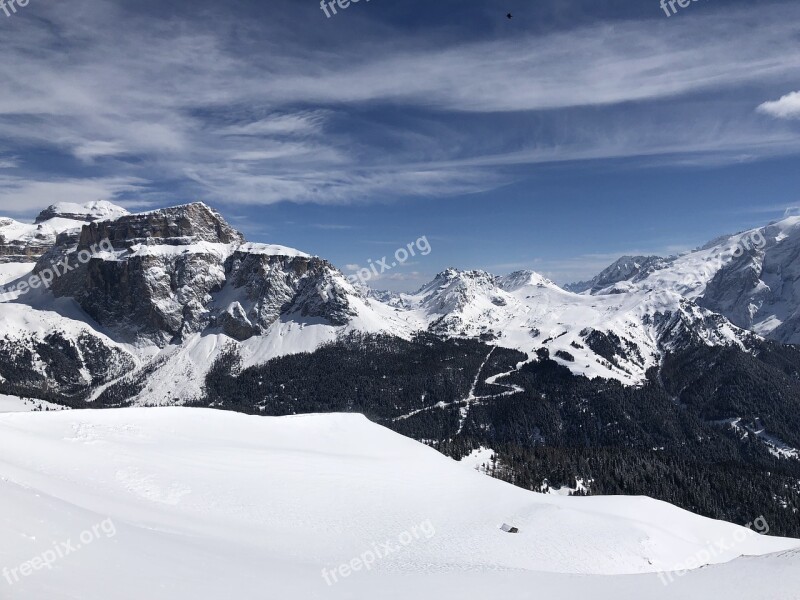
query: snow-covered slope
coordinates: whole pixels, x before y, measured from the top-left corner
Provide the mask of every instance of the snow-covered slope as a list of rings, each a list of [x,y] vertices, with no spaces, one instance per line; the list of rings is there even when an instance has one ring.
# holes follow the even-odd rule
[[[710,344],[740,344],[746,333],[673,291],[639,289],[627,294],[586,295],[568,292],[535,272],[522,271],[499,277],[482,271],[461,271],[449,268],[415,294],[400,295],[405,311],[398,314],[417,326],[445,335],[479,337],[501,346],[516,348],[531,354],[545,347],[554,358],[576,373],[617,379],[626,383],[636,384],[644,380],[647,369],[657,365],[663,352],[693,343]]]
[[[760,536],[747,529],[700,517],[648,498],[618,497],[572,498],[528,492],[470,470],[427,447],[393,433],[357,415],[309,415],[297,417],[264,418],[200,409],[167,408],[0,415],[0,514],[14,516],[0,520],[0,563],[11,570],[68,540],[83,546],[52,562],[52,567],[0,583],[4,597],[30,600],[160,598],[171,600],[217,598],[279,597],[289,599],[362,597],[390,582],[415,589],[418,598],[479,597],[471,582],[502,584],[508,597],[525,598],[538,582],[571,597],[617,579],[622,589],[666,589],[657,573],[703,555],[714,541],[728,547],[698,561],[715,563],[798,548],[800,541]],[[796,571],[782,582],[757,576],[771,564],[798,565],[797,555],[738,562],[753,578],[728,598],[757,598],[756,590],[796,590]],[[323,574],[377,549],[388,541],[399,549],[373,562],[368,572],[355,572],[328,585]],[[708,575],[675,579],[675,593],[692,581],[707,580]],[[498,527],[505,522],[519,528],[518,534],[503,533]],[[709,579],[725,587],[725,569]],[[642,598],[625,594],[587,597]],[[567,574],[618,576],[575,578]]]
[[[215,360],[227,349],[234,347],[242,358],[242,367],[261,364],[276,357],[303,352],[312,352],[322,345],[350,332],[385,333],[407,338],[413,334],[412,328],[389,307],[354,294],[349,300],[355,314],[344,324],[336,325],[321,317],[304,317],[298,314],[284,314],[259,334],[243,340],[235,340],[218,328],[186,336],[180,344],[170,344],[163,348],[152,346],[136,349],[144,358],[140,367],[128,374],[132,381],[140,378],[147,382],[132,400],[135,405],[162,405],[181,404],[202,397],[205,382],[204,377]],[[97,398],[107,386],[97,387],[92,397]],[[343,276],[338,285],[350,287]]]
[[[755,334],[790,342],[800,340],[800,262],[800,218],[791,218],[767,227],[721,238],[681,257],[623,257],[587,284],[584,293],[568,292],[534,272],[522,271],[504,276],[448,269],[415,294],[387,295],[354,286],[326,260],[283,246],[249,243],[212,208],[196,203],[131,215],[107,202],[83,205],[54,205],[26,228],[46,228],[51,231],[41,248],[23,247],[32,256],[40,254],[33,273],[39,273],[105,240],[113,245],[114,252],[102,252],[55,279],[49,289],[8,298],[17,308],[0,303],[0,319],[35,323],[38,312],[43,311],[45,324],[58,320],[65,331],[87,331],[105,345],[111,340],[136,356],[137,366],[126,378],[147,374],[148,386],[133,399],[140,404],[169,404],[198,397],[206,371],[230,343],[238,347],[246,365],[262,363],[276,356],[315,349],[351,330],[408,337],[421,330],[448,336],[469,336],[523,351],[532,358],[542,350],[577,374],[615,378],[627,384],[640,384],[668,351],[697,344],[742,346]],[[7,243],[11,258],[0,274],[6,280],[27,276],[24,256]],[[102,376],[91,397],[98,398],[109,384]],[[24,328],[16,327],[8,333],[25,336]]]
[[[135,399],[138,404],[177,403],[200,397],[206,370],[229,344],[238,345],[246,364],[260,363],[283,354],[313,350],[347,331],[382,332],[408,337],[414,333],[408,323],[395,316],[395,309],[368,298],[364,291],[355,289],[335,267],[323,259],[283,246],[249,243],[215,211],[201,202],[131,215],[111,205],[96,203],[84,206],[56,205],[41,214],[39,224],[25,227],[45,228],[55,221],[69,222],[73,226],[52,237],[41,250],[32,272],[30,263],[12,262],[0,266],[0,277],[11,291],[0,298],[0,332],[13,347],[14,363],[5,370],[12,371],[19,362],[42,364],[35,376],[43,382],[54,375],[47,364],[45,343],[54,336],[71,340],[76,336],[104,350],[116,345],[130,355],[118,384],[130,390],[146,379],[147,385]],[[106,371],[94,372],[78,363],[79,371],[93,388],[90,399],[101,397],[110,385]],[[49,271],[49,285],[21,293],[15,287]],[[53,278],[54,265],[70,264]],[[72,391],[84,394],[87,388],[77,389],[73,380]],[[102,399],[113,404],[120,394]],[[88,260],[80,260],[81,252],[92,254]]]
[[[25,412],[59,410],[66,410],[66,407],[40,400],[17,397],[4,394],[0,394],[0,413],[19,412]]]
[[[60,219],[84,222],[111,220],[129,214],[127,210],[121,207],[107,201],[94,201],[83,204],[64,202],[53,204],[41,212],[35,221],[36,224],[52,222],[52,219],[60,218]]]
[[[14,394],[44,398],[60,395],[65,398],[79,399],[96,387],[125,375],[139,363],[138,359],[128,348],[105,335],[90,323],[84,322],[79,309],[69,299],[55,302],[56,310],[36,308],[23,304],[8,302],[0,304],[0,352],[4,355],[0,366],[0,379]]]
[[[596,293],[620,281],[634,280],[643,278],[654,271],[663,268],[668,264],[670,259],[666,259],[656,256],[623,256],[609,266],[591,280],[567,285],[565,289],[578,293],[586,291]]]
[[[751,246],[750,250],[736,256],[714,275],[703,292],[702,305],[721,313],[738,325],[784,343],[800,344],[800,217],[793,217],[765,227],[741,234],[739,243]]]
[[[642,274],[635,272],[606,286],[594,286],[592,294],[635,293],[645,290],[667,290],[674,291],[708,309],[723,315],[737,326],[784,343],[800,343],[800,217],[792,216],[766,226],[719,238],[697,250],[662,261]]]
[[[40,213],[33,224],[24,223],[8,218],[0,218],[0,262],[33,262],[56,243],[59,234],[77,234],[85,222],[117,218],[128,213],[125,209],[105,201],[96,201],[82,205],[71,203],[60,203],[52,205]]]

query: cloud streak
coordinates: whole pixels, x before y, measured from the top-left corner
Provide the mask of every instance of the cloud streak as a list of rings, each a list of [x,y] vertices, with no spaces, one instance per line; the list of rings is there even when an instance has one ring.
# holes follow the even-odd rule
[[[799,152],[800,144],[792,131],[779,121],[765,124],[746,101],[730,102],[731,89],[774,89],[800,76],[800,9],[787,3],[779,10],[732,9],[670,23],[658,20],[603,23],[536,36],[523,35],[487,40],[451,39],[438,43],[403,30],[356,37],[344,30],[321,51],[300,24],[251,22],[246,15],[205,7],[196,14],[159,20],[132,12],[121,3],[79,0],[31,6],[32,17],[3,37],[0,67],[0,150],[22,158],[12,164],[25,167],[21,180],[7,178],[0,196],[0,208],[62,200],[129,199],[147,189],[176,189],[183,197],[201,197],[218,203],[269,204],[283,201],[339,204],[467,194],[496,189],[520,178],[520,168],[551,162],[663,157],[662,163],[722,164]],[[798,111],[796,93],[761,105],[758,112],[789,119]],[[43,152],[56,153],[76,164],[59,172],[34,161]]]

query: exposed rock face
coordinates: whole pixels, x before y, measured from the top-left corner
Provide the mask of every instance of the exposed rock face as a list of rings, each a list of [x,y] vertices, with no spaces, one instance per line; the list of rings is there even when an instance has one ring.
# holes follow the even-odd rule
[[[56,236],[54,232],[46,227],[39,228],[21,223],[9,218],[0,218],[0,262],[4,263],[11,262],[34,262],[55,243]]]
[[[95,222],[83,228],[78,245],[79,250],[108,238],[116,248],[130,249],[137,244],[156,245],[186,245],[202,242],[229,244],[240,244],[244,242],[244,237],[224,221],[221,216],[203,203],[194,203],[149,212],[124,216],[114,220]]]
[[[75,241],[65,237],[37,262],[36,273],[67,260],[74,268],[53,280],[51,288],[55,296],[71,296],[99,323],[116,331],[123,340],[135,341],[143,338],[161,344],[180,341],[185,335],[216,326],[235,339],[243,340],[263,332],[282,315],[292,315],[296,318],[319,318],[335,325],[346,324],[355,313],[347,298],[354,290],[345,288],[337,271],[326,261],[285,248],[244,243],[244,237],[224,221],[220,215],[203,204],[198,203],[87,224]],[[77,264],[76,253],[97,248],[110,242],[114,252],[99,252],[84,264]]]
[[[241,301],[246,308],[248,319],[257,330],[263,331],[283,314],[292,313],[299,317],[324,319],[335,325],[345,325],[355,313],[348,302],[348,291],[337,281],[335,268],[326,261],[316,257],[271,255],[236,250],[226,264],[229,286],[242,295]]]
[[[117,217],[127,214],[127,210],[107,202],[99,201],[82,205],[66,203],[52,205],[40,213],[33,224],[22,223],[9,218],[0,218],[0,263],[17,262],[35,262],[56,244],[64,244],[77,241],[81,228],[85,223],[100,219]],[[67,238],[58,239],[62,236]]]
[[[666,267],[670,264],[670,260],[657,256],[623,256],[590,280],[566,285],[565,289],[577,293],[589,290],[593,295],[622,281],[629,281],[636,282],[643,279],[655,271]]]
[[[706,287],[697,304],[724,315],[737,325],[783,343],[800,344],[800,264],[800,218],[794,217],[743,235],[734,249],[733,259],[717,272]]]
[[[134,358],[106,338],[93,332],[89,328],[81,327],[64,330],[54,329],[44,334],[37,333],[0,339],[0,389],[6,394],[32,395],[42,398],[84,400],[96,386],[106,383],[123,375],[135,367]]]
[[[217,319],[217,323],[221,327],[225,334],[237,340],[242,341],[247,339],[259,333],[259,329],[250,322],[244,309],[239,302],[233,302],[228,308],[221,313]]]

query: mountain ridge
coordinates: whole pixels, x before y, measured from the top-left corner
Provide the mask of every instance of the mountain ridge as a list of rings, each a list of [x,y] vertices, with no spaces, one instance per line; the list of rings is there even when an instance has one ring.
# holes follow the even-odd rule
[[[181,369],[201,375],[229,342],[240,345],[246,364],[256,364],[287,353],[309,351],[348,332],[385,333],[406,339],[423,330],[444,337],[470,337],[522,351],[532,357],[542,348],[575,374],[616,379],[628,385],[642,385],[650,368],[659,366],[665,353],[694,345],[734,345],[746,350],[749,339],[763,335],[768,316],[755,323],[742,318],[740,305],[727,306],[721,291],[753,281],[753,262],[788,240],[800,251],[800,229],[790,219],[770,225],[763,245],[754,236],[764,228],[720,238],[718,244],[676,257],[622,257],[592,280],[592,284],[580,293],[564,289],[534,271],[523,270],[500,276],[478,270],[445,269],[415,293],[388,295],[353,285],[332,263],[291,248],[248,242],[213,207],[197,202],[132,214],[111,204],[55,205],[42,212],[43,221],[84,214],[86,220],[49,240],[32,269],[34,274],[106,239],[115,251],[100,253],[54,280],[51,286],[11,300],[15,311],[38,311],[45,308],[66,319],[64,328],[86,327],[96,330],[101,339],[121,345],[140,368],[168,374]],[[174,403],[175,386],[158,386],[139,400],[143,403]],[[796,332],[786,333],[792,319],[783,319],[775,337],[792,340]],[[200,390],[190,386],[176,397],[187,401]],[[731,252],[745,241],[749,248]],[[749,279],[732,277],[743,270]]]

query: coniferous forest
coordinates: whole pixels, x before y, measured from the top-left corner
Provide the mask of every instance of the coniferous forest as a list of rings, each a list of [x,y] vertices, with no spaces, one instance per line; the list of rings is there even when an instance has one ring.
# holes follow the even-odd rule
[[[245,370],[233,346],[217,361],[206,378],[206,395],[197,405],[263,415],[279,415],[334,411],[357,412],[399,433],[419,440],[458,460],[480,447],[493,449],[495,459],[484,469],[494,476],[525,488],[541,491],[568,487],[577,493],[647,495],[711,517],[744,524],[763,514],[774,534],[800,537],[800,459],[781,456],[777,444],[800,448],[800,353],[795,347],[764,343],[745,351],[735,348],[694,348],[668,356],[660,372],[651,372],[644,386],[629,387],[612,380],[576,376],[542,350],[531,362],[519,351],[493,347],[475,340],[443,339],[424,333],[409,341],[387,336],[350,335],[310,353],[285,356]],[[503,373],[493,384],[485,379]]]

